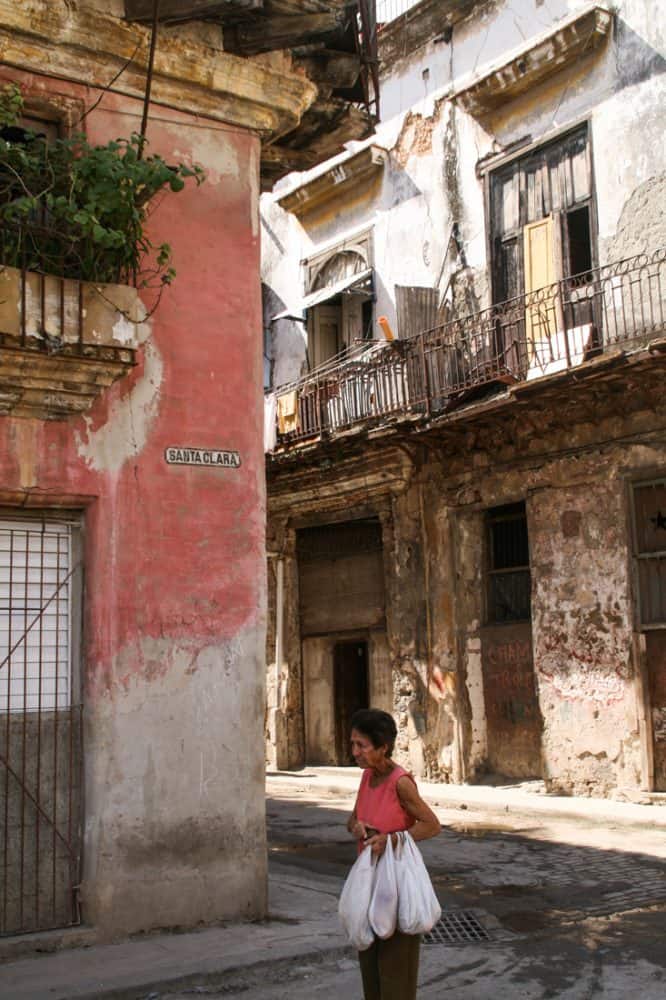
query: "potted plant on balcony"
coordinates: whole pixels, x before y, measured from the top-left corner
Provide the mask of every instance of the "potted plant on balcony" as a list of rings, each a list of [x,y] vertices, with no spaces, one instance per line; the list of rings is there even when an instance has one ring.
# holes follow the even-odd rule
[[[176,273],[171,264],[171,247],[166,243],[155,245],[146,231],[151,201],[160,191],[180,192],[190,177],[198,185],[205,179],[200,166],[169,165],[159,155],[144,155],[144,141],[137,134],[102,145],[91,145],[82,134],[51,140],[19,127],[24,102],[19,89],[11,84],[0,91],[0,267],[0,322],[4,333],[63,342],[74,339],[105,343],[100,325],[109,326],[103,315],[111,309],[114,326],[118,327],[118,312],[126,321],[137,322],[147,317],[135,289],[157,287],[157,302],[162,289],[173,281]],[[19,309],[12,302],[11,285],[19,287],[21,279],[26,287],[19,294]],[[118,330],[121,342],[126,342],[129,335],[121,322]]]

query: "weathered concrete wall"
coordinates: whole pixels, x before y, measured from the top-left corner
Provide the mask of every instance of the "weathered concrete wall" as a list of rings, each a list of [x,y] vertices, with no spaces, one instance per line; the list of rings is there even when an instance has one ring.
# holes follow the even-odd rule
[[[630,599],[628,522],[625,483],[612,473],[579,484],[540,491],[531,496],[528,510],[534,589],[533,597],[534,651],[541,706],[544,716],[543,751],[547,778],[553,787],[584,794],[591,790],[606,791],[618,785],[638,786],[640,775],[632,638],[633,612]]]
[[[566,451],[560,454],[556,439],[541,438],[531,458],[524,451],[479,473],[453,461],[447,490],[449,503],[464,503],[457,516],[458,627],[462,635],[469,702],[466,752],[470,769],[485,765],[480,636],[477,627],[482,620],[483,511],[493,506],[526,498],[532,574],[532,633],[537,692],[544,726],[542,749],[544,775],[550,787],[570,792],[604,794],[615,787],[638,788],[644,780],[638,724],[638,695],[634,657],[635,597],[632,587],[628,483],[650,477],[666,463],[666,455],[658,435],[664,413],[654,411],[615,416],[597,427],[583,426],[561,438]],[[612,443],[626,433],[629,444]],[[568,453],[577,443],[578,453]]]
[[[431,448],[426,459],[414,449],[415,473],[402,490],[389,491],[376,508],[382,522],[387,607],[387,652],[393,683],[386,702],[400,726],[396,758],[424,775],[442,780],[473,780],[494,767],[517,777],[543,775],[549,788],[560,792],[602,795],[617,789],[639,790],[646,782],[639,724],[640,698],[634,656],[636,622],[631,567],[629,483],[649,478],[666,466],[666,456],[659,430],[666,417],[662,401],[651,411],[635,403],[619,414],[609,396],[607,417],[597,396],[597,421],[553,426],[541,410],[542,435],[535,439],[526,421],[491,452],[476,438],[472,451]],[[486,612],[486,512],[492,507],[526,501],[532,583],[532,621],[515,640],[515,627],[503,627],[509,638],[532,646],[519,665],[506,665],[510,708],[532,705],[526,689],[529,660],[533,662],[536,716],[507,729],[506,746],[497,746],[507,720],[489,715],[487,697],[496,697],[497,663],[484,663],[484,646],[489,640]],[[300,516],[325,517],[328,500],[341,485],[341,471],[330,465],[321,475],[321,501],[313,497],[298,506]],[[347,495],[347,512],[365,513],[363,490]],[[502,626],[493,627],[493,642],[503,650]],[[356,459],[360,484],[366,459]],[[299,496],[299,473],[294,471],[294,495]]]
[[[262,915],[265,907],[265,855],[261,737],[264,699],[264,495],[261,398],[260,303],[258,244],[258,138],[173,111],[154,109],[149,131],[150,148],[172,162],[184,159],[201,163],[208,175],[205,186],[162,199],[149,224],[153,240],[172,242],[178,277],[147,328],[137,370],[102,397],[86,417],[51,423],[4,418],[0,420],[0,483],[3,502],[44,508],[60,505],[85,509],[86,575],[84,670],[86,811],[82,894],[83,916],[106,937],[159,926],[184,926],[232,917]],[[108,93],[99,107],[85,119],[90,140],[103,142],[139,129],[140,103]],[[176,444],[238,449],[241,469],[210,470],[165,464],[164,448]],[[4,71],[36,94],[64,93],[91,105],[98,93],[65,82]]]
[[[470,511],[463,507],[454,512],[454,532],[452,541],[456,554],[456,579],[452,583],[452,589],[455,595],[457,614],[459,667],[464,683],[461,687],[466,696],[459,708],[464,721],[463,736],[465,742],[467,773],[470,778],[484,768],[487,758],[487,735],[481,654],[480,628],[483,622],[484,609],[483,590],[483,562],[479,555],[484,552],[485,540],[483,513],[477,509]]]
[[[586,118],[589,122],[593,156],[600,265],[666,244],[666,214],[663,208],[663,165],[666,160],[666,131],[663,126],[666,80],[662,27],[646,0],[626,0],[613,6],[617,16],[611,38],[604,47],[480,121],[463,110],[451,96],[494,63],[553,28],[559,20],[585,6],[583,0],[560,0],[547,4],[532,0],[516,5],[498,0],[480,5],[454,28],[451,40],[429,39],[406,58],[387,65],[382,78],[382,122],[370,141],[389,150],[379,191],[357,202],[333,202],[327,214],[299,221],[281,210],[276,199],[318,173],[293,174],[278,185],[274,194],[262,196],[262,269],[264,280],[282,306],[298,313],[304,286],[300,260],[369,226],[373,227],[376,304],[375,316],[386,315],[396,330],[395,284],[437,287],[441,303],[451,310],[466,313],[489,304],[483,180],[476,175],[477,161],[520,140],[546,141],[557,132]],[[269,325],[275,386],[299,376],[305,363],[306,336],[303,325],[285,319]],[[363,143],[350,143],[350,153],[362,149]],[[460,241],[451,239],[457,225]]]

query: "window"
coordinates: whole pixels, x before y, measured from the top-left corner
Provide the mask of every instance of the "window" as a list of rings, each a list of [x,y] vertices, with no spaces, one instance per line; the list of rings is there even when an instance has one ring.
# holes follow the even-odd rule
[[[72,525],[54,520],[24,521],[2,519],[0,523],[0,712],[32,712],[68,708],[72,701],[73,620],[77,618],[73,603],[73,591],[77,588],[78,567],[73,556]]]
[[[302,305],[307,317],[308,355],[308,368],[313,369],[337,357],[341,358],[365,339],[372,339],[374,293],[372,259],[372,234],[369,229],[303,261],[305,294]]]
[[[490,217],[494,302],[501,302],[553,283],[561,278],[584,275],[593,267],[594,255],[592,223],[592,181],[590,148],[587,125],[557,140],[531,152],[492,173],[490,179]]]
[[[666,479],[633,486],[634,548],[637,571],[640,624],[644,627],[666,627]]]
[[[529,551],[526,512],[524,502],[490,509],[487,514],[488,561],[488,624],[498,624],[531,620],[530,598],[531,580],[529,562]]]

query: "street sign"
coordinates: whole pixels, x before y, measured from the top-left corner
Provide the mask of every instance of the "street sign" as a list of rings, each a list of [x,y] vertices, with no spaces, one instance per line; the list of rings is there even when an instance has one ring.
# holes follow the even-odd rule
[[[195,466],[210,468],[239,468],[241,464],[241,459],[238,451],[217,449],[188,447],[184,446],[170,446],[165,449],[165,459],[168,464]]]

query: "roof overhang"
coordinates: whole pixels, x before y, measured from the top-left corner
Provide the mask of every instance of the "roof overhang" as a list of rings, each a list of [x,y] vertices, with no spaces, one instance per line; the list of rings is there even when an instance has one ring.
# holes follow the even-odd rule
[[[273,64],[240,57],[174,32],[162,32],[155,56],[151,103],[255,131],[268,139],[297,128],[305,114],[317,99],[317,86],[287,64]],[[81,83],[116,94],[144,99],[151,31],[94,8],[38,0],[17,4],[15,0],[0,0],[0,58],[4,65],[19,66],[22,70]]]
[[[278,200],[278,204],[287,211],[301,218],[316,210],[322,209],[343,198],[347,200],[351,194],[355,195],[364,190],[367,183],[379,177],[387,160],[387,151],[382,147],[373,144],[352,155],[290,191]]]
[[[453,94],[460,105],[473,116],[481,117],[498,110],[516,98],[552,77],[566,67],[572,66],[605,43],[610,34],[613,18],[612,12],[603,6],[592,4],[578,10],[549,30],[513,52],[509,57],[490,66]]]

